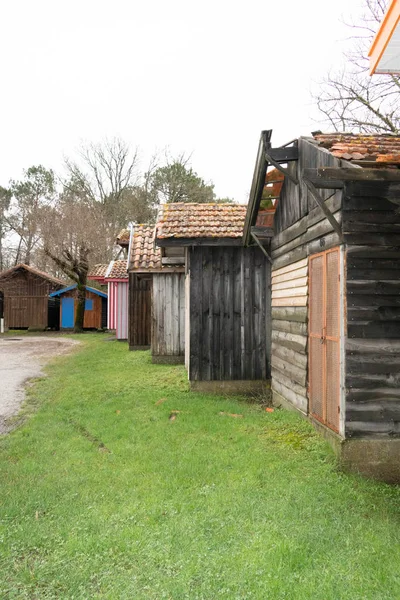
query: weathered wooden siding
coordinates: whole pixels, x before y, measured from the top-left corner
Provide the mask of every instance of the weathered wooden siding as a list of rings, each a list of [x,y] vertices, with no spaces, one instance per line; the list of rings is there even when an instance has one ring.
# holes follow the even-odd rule
[[[306,185],[302,180],[303,172],[305,168],[316,168],[325,166],[334,167],[340,166],[340,160],[334,157],[330,152],[319,147],[314,143],[300,137],[298,144],[299,152],[299,160],[289,164],[289,168],[295,172],[301,184],[296,185],[287,178],[285,179],[277,209],[274,219],[274,228],[276,233],[284,232],[291,226],[299,221],[317,207],[315,200],[308,192]],[[332,191],[326,190],[321,190],[321,196],[326,200],[332,193]],[[299,259],[296,256],[294,260]]]
[[[190,273],[187,271],[185,274],[185,366],[189,374],[190,356]],[[188,252],[186,248],[186,261],[188,261],[187,252]]]
[[[308,411],[307,388],[307,315],[308,281],[308,259],[306,258],[276,270],[272,272],[272,342],[271,365],[272,387],[273,393],[282,397],[304,413]]]
[[[130,349],[139,348],[149,348],[151,341],[151,276],[142,276],[135,273],[129,273],[129,335],[128,340]]]
[[[263,254],[258,248],[227,247],[194,247],[188,252],[190,275],[190,346],[189,379],[206,381],[219,380],[260,380],[268,378],[270,374],[269,355],[270,341],[270,267]]]
[[[153,356],[184,356],[185,344],[185,277],[184,273],[154,273],[153,278],[152,303],[152,327],[151,348]]]
[[[21,269],[12,276],[3,280],[0,277],[0,290],[4,295],[4,313],[5,327],[10,328],[27,328],[31,327],[46,328],[48,324],[48,294],[59,288],[48,281],[33,274],[25,270]]]
[[[393,184],[370,184],[352,183],[345,186],[343,209],[343,228],[347,249],[346,258],[347,318],[346,369],[346,437],[362,437],[387,438],[400,437],[400,216],[397,206],[386,199],[392,195],[400,196],[400,186]]]

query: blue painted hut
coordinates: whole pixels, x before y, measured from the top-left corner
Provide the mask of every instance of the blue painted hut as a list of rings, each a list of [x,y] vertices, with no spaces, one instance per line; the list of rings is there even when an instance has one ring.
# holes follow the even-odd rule
[[[97,289],[90,287],[86,287],[86,300],[84,320],[84,329],[99,329],[107,327],[107,304],[108,298],[107,294]],[[59,290],[50,294],[50,298],[60,297],[61,301],[60,308],[60,325],[61,329],[73,329],[74,325],[77,303],[77,283]]]

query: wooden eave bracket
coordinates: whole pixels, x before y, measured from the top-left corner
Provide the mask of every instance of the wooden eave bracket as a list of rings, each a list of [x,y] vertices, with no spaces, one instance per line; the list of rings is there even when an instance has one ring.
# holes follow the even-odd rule
[[[272,264],[272,259],[270,255],[264,247],[258,238],[256,234],[252,231],[251,232],[251,236],[259,247],[270,263]]]
[[[340,225],[332,213],[326,205],[324,200],[314,185],[309,179],[303,178],[305,184],[311,194],[318,205],[322,210],[326,217],[341,240],[343,241],[343,237],[341,227]]]
[[[290,172],[288,168],[282,166],[281,162],[290,162],[298,160],[298,147],[290,147],[288,148],[276,148],[274,149],[270,148],[266,150],[264,154],[267,162],[273,166],[291,180],[296,185],[299,183],[297,177]]]

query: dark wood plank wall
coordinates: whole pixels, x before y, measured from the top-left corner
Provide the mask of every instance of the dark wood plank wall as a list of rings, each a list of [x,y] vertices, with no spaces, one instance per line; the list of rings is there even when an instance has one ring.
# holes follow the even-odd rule
[[[61,287],[53,284],[47,280],[37,276],[25,270],[21,269],[15,273],[12,277],[4,279],[0,279],[0,290],[4,295],[4,311],[5,327],[14,328],[27,328],[31,327],[46,328],[48,323],[48,295],[52,292]]]
[[[149,348],[151,343],[151,290],[152,282],[151,275],[146,276],[133,273],[129,273],[129,336],[128,340],[130,348]]]
[[[190,276],[190,346],[189,379],[194,380],[260,380],[269,378],[270,316],[270,265],[259,248],[226,247],[194,247],[188,253]]]
[[[153,278],[152,328],[151,341],[152,356],[184,356],[185,334],[184,328],[185,320],[185,273],[154,273]]]
[[[343,229],[347,250],[346,262],[347,308],[346,381],[346,437],[400,437],[400,216],[397,206],[386,198],[393,196],[400,198],[400,188],[394,184],[351,183],[346,185],[344,191],[343,214]]]

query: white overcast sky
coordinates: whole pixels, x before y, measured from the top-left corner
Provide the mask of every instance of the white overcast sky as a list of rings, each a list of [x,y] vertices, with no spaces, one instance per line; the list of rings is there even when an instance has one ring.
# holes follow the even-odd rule
[[[350,34],[341,22],[341,17],[359,14],[361,0],[263,0],[201,0],[156,0],[152,1],[124,0],[4,0],[0,11],[2,24],[0,40],[1,82],[0,184],[6,185],[9,179],[20,177],[24,168],[38,163],[60,171],[63,156],[73,154],[81,140],[98,141],[105,137],[120,136],[134,146],[140,146],[145,157],[166,146],[174,153],[193,152],[193,167],[204,179],[214,181],[218,195],[246,201],[251,180],[260,131],[273,128],[273,144],[278,145],[320,127],[313,119],[317,114],[310,101],[310,85],[332,66],[340,65],[342,42]]]

